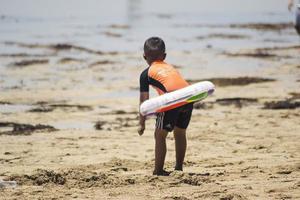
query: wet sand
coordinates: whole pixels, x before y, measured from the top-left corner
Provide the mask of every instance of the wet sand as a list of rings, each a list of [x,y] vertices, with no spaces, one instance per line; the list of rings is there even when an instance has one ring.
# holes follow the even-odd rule
[[[5,69],[1,74],[0,107],[0,177],[6,180],[16,180],[18,185],[16,189],[1,189],[0,199],[188,199],[300,199],[300,117],[299,108],[300,104],[299,91],[300,86],[299,45],[256,49],[246,48],[231,52],[213,52],[220,64],[224,61],[240,60],[240,63],[263,63],[265,67],[261,67],[249,74],[242,70],[231,76],[221,76],[219,72],[213,77],[214,69],[190,68],[186,65],[205,66],[205,55],[191,52],[173,51],[169,53],[170,62],[175,63],[189,81],[210,80],[216,84],[217,88],[213,96],[196,104],[188,133],[188,144],[184,172],[173,171],[175,155],[173,135],[168,136],[168,151],[166,161],[166,169],[173,172],[168,177],[152,176],[154,152],[154,118],[148,119],[145,134],[141,137],[137,135],[138,113],[138,77],[145,64],[139,54],[128,52],[105,52],[69,44],[33,44],[10,42],[5,45],[16,45],[28,49],[40,51],[38,55],[25,52],[19,54],[1,55],[0,60]],[[185,64],[175,62],[184,58],[189,58],[189,63]],[[236,36],[225,36],[224,40],[232,39]],[[210,37],[224,37],[221,35],[214,35]]]

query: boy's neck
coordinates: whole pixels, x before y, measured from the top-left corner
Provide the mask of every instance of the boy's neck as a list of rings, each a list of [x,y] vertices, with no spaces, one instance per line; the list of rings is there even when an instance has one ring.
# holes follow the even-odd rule
[[[151,62],[150,66],[154,64],[155,63],[160,63],[165,61],[163,60],[156,60],[152,62]]]

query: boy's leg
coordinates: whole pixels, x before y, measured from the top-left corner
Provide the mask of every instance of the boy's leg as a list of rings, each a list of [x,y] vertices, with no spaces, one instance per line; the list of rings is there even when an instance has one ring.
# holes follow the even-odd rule
[[[154,135],[155,137],[155,168],[153,172],[154,175],[168,175],[168,173],[167,172],[163,170],[166,153],[167,152],[166,141],[167,134],[172,131],[174,127],[174,123],[176,122],[179,112],[179,110],[178,109],[174,109],[172,110],[161,113],[160,112],[157,116],[156,123],[156,127]]]
[[[175,127],[174,132],[175,143],[176,157],[176,161],[175,170],[179,170],[182,171],[183,169],[183,163],[186,151],[187,142],[186,139],[186,129],[182,129],[182,128]]]
[[[155,168],[153,172],[153,175],[164,175],[165,173],[163,169],[164,165],[165,158],[167,150],[166,143],[166,138],[168,133],[166,130],[160,129],[155,129],[155,164]]]
[[[183,170],[183,161],[184,161],[187,144],[186,134],[186,130],[189,124],[191,117],[193,109],[193,104],[188,104],[186,105],[181,107],[177,121],[175,126],[174,133],[175,142],[176,156],[176,163],[175,170]]]

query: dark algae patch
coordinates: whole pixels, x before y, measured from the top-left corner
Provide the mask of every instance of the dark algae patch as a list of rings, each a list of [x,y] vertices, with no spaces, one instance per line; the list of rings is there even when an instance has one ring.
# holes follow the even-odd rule
[[[273,110],[282,109],[295,109],[300,107],[300,102],[296,101],[293,101],[292,99],[289,99],[285,100],[277,101],[265,102],[264,105],[264,109],[275,109]]]
[[[217,99],[216,102],[217,103],[221,105],[234,105],[239,108],[240,108],[246,105],[253,103],[257,103],[259,101],[255,98],[243,98],[237,97],[235,98],[227,98]]]
[[[69,111],[73,111],[77,110],[84,111],[89,111],[93,110],[93,108],[92,106],[84,105],[71,104],[57,103],[51,103],[53,104],[46,102],[38,102],[35,104],[33,105],[38,106],[29,110],[28,112],[37,112],[35,113],[42,112],[51,112],[57,109]]]
[[[11,66],[20,67],[24,67],[32,65],[42,64],[46,64],[50,61],[47,59],[37,59],[35,60],[24,60],[17,62],[12,63],[10,64]]]
[[[300,99],[300,93],[295,92],[292,92],[288,94],[292,96],[291,99]]]
[[[102,33],[108,37],[113,37],[118,38],[123,36],[120,34],[108,31]]]
[[[0,128],[9,128],[12,130],[8,130],[0,132],[0,135],[29,135],[34,132],[37,131],[45,130],[49,132],[51,131],[55,131],[58,130],[49,125],[38,124],[36,125],[27,124],[23,124],[11,122],[0,122]]]
[[[12,103],[5,101],[0,101],[0,105],[11,105]]]
[[[124,24],[113,24],[107,27],[110,27],[108,28],[117,29],[128,29],[132,28],[128,25]]]
[[[104,125],[108,122],[102,121],[97,121],[94,126],[95,129],[98,130],[103,130],[104,129]]]
[[[217,86],[225,87],[226,86],[242,86],[251,84],[255,83],[272,82],[276,80],[274,79],[267,78],[253,77],[238,77],[236,78],[215,78],[196,80],[188,80],[188,82],[192,84],[195,83],[202,81],[208,80],[212,82]]]
[[[252,53],[224,53],[224,55],[234,57],[246,57],[261,58],[272,58],[279,57],[275,54],[271,54],[264,51],[256,51]]]
[[[44,57],[48,55],[39,54],[35,54],[19,53],[12,53],[10,54],[0,54],[0,57],[10,57],[14,58],[21,57]]]
[[[113,121],[104,121],[102,120],[95,122],[94,128],[97,130],[105,130],[109,131],[114,130],[123,130],[123,128],[131,127],[135,127],[137,126],[138,118],[136,117],[118,117]]]
[[[248,23],[246,24],[232,24],[228,26],[231,28],[249,29],[251,29],[263,31],[279,31],[287,29],[293,28],[293,23]]]
[[[85,105],[73,104],[55,103],[51,103],[53,104],[46,102],[38,102],[35,104],[39,106],[39,107],[31,109],[29,112],[50,112],[54,110],[55,109],[70,110],[74,110],[89,111],[93,110],[93,107],[91,106]]]
[[[15,45],[17,46],[31,49],[40,48],[48,49],[56,51],[56,52],[61,51],[66,51],[75,50],[92,54],[100,55],[107,54],[114,55],[118,53],[116,52],[104,52],[96,50],[91,49],[84,47],[79,46],[66,43],[48,44],[30,44],[19,42],[8,41],[3,43],[6,45]]]
[[[81,105],[65,104],[50,104],[49,107],[54,108],[75,108],[79,110],[92,110],[92,107],[90,106],[85,105]]]
[[[293,23],[238,23],[234,24],[174,24],[175,27],[185,27],[204,28],[223,28],[242,29],[249,29],[261,31],[280,31],[288,29],[293,29],[294,27]]]
[[[299,102],[300,97],[300,93],[296,92],[290,92],[289,94],[291,97],[284,100],[274,101],[269,101],[264,103],[264,109],[271,109],[275,110],[284,109],[295,109],[300,107],[300,100]]]
[[[232,98],[225,98],[217,99],[216,101],[212,102],[201,102],[201,101],[194,104],[194,108],[197,109],[212,109],[216,103],[217,104],[223,106],[228,106],[233,105],[238,108],[242,108],[242,107],[258,103],[258,99],[254,98],[247,98],[239,97],[236,97]]]
[[[213,33],[215,34],[210,34],[206,36],[198,36],[197,38],[198,40],[209,39],[215,39],[213,38],[219,39],[217,38],[222,39],[249,39],[250,37],[246,35],[234,34],[229,34]]]
[[[89,69],[90,68],[101,65],[114,64],[115,64],[115,62],[108,60],[100,60],[102,61],[97,61],[88,65]]]
[[[300,45],[294,45],[292,46],[280,46],[282,47],[278,46],[271,47],[259,48],[255,50],[259,51],[263,51],[278,50],[298,50],[300,49]]]
[[[247,57],[263,59],[287,59],[292,58],[295,56],[287,55],[283,55],[280,53],[275,54],[274,52],[278,51],[291,50],[298,50],[300,49],[300,45],[294,45],[290,46],[277,46],[271,47],[257,48],[252,50],[248,52],[236,52],[238,53],[225,52],[221,53],[226,56],[233,57]]]
[[[259,102],[257,98],[249,98],[235,97],[233,98],[222,98],[212,102],[201,102],[201,101],[194,104],[194,108],[197,109],[211,109],[217,104],[223,106],[228,106],[232,105],[238,108],[240,108],[251,105],[255,104],[259,105]],[[262,108],[265,109],[271,109],[275,110],[284,109],[295,109],[300,107],[300,102],[295,100],[297,100],[297,98],[291,98],[286,100],[276,101],[272,101],[266,102],[264,103]]]
[[[80,59],[68,57],[66,57],[61,59],[57,62],[60,64],[66,64],[72,62],[81,62],[84,60]]]
[[[37,107],[39,108],[34,108],[28,111],[29,112],[38,112],[36,113],[43,112],[51,112],[55,109],[54,108],[48,107]]]

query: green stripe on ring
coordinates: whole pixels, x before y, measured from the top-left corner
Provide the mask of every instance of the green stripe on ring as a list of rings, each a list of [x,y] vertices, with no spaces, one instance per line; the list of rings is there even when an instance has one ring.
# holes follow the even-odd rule
[[[199,101],[207,97],[208,96],[208,92],[205,92],[201,93],[192,97],[191,96],[188,100],[187,98],[187,102],[190,102],[188,103],[192,102]]]

